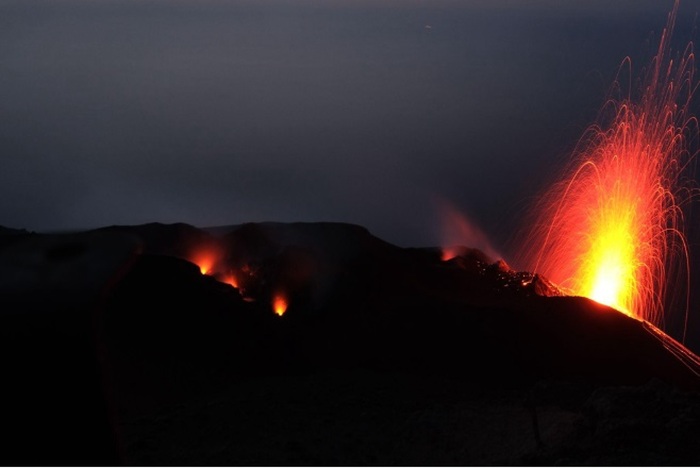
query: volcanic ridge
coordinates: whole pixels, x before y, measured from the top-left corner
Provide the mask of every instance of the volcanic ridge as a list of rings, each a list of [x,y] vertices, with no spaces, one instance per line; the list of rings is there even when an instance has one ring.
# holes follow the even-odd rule
[[[0,300],[4,304],[3,353],[13,387],[5,400],[7,420],[17,428],[7,445],[8,458],[19,464],[240,464],[252,465],[529,464],[699,464],[700,458],[693,445],[700,431],[700,363],[693,353],[655,327],[585,298],[568,296],[539,274],[514,271],[505,262],[463,245],[451,247],[448,259],[441,248],[400,248],[375,237],[363,227],[339,223],[257,223],[202,229],[185,224],[113,226],[72,234],[40,234],[0,227]],[[65,430],[75,417],[82,428]]]

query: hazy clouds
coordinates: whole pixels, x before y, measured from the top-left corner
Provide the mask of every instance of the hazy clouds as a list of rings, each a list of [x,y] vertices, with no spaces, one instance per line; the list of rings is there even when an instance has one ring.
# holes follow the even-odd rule
[[[513,218],[542,185],[554,176],[584,127],[593,119],[620,61],[629,54],[640,69],[653,47],[647,40],[660,30],[673,1],[488,2],[484,1],[220,1],[196,0],[66,1],[0,1],[0,224],[33,229],[58,229],[156,221],[211,225],[261,220],[329,220],[361,223],[391,241],[403,244],[437,243],[435,195],[451,200],[500,240],[508,236]],[[683,1],[677,33],[681,46],[690,39],[692,20],[700,1]]]

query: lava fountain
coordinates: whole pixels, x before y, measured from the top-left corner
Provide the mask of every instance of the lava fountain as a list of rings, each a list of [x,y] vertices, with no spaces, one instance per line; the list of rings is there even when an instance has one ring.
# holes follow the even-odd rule
[[[691,42],[682,54],[672,58],[669,44],[678,7],[676,2],[661,36],[658,49],[649,67],[635,86],[628,85],[625,98],[611,98],[605,103],[595,124],[586,130],[573,153],[572,162],[561,181],[545,194],[536,207],[534,229],[528,245],[537,247],[524,258],[527,264],[573,294],[585,296],[615,308],[629,315],[664,328],[664,302],[684,287],[685,319],[687,325],[689,268],[688,248],[684,234],[684,207],[688,205],[694,190],[689,168],[698,153],[690,148],[697,146],[700,133],[697,120],[690,112],[690,104],[697,87],[694,77],[694,54]],[[622,95],[619,72],[609,96]],[[633,69],[629,57],[623,61],[620,71]]]

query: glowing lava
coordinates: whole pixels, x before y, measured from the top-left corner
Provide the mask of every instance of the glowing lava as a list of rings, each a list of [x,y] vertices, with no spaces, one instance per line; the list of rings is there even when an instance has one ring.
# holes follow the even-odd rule
[[[436,197],[435,201],[439,209],[441,224],[441,237],[442,243],[441,260],[448,261],[456,257],[460,254],[460,246],[468,246],[479,249],[491,258],[497,259],[502,257],[491,244],[489,238],[475,222],[463,213],[453,204],[445,199]]]
[[[211,274],[214,267],[216,263],[216,257],[213,253],[209,252],[201,252],[193,256],[192,262],[199,266],[201,274]]]
[[[446,262],[458,256],[459,255],[458,250],[456,247],[443,247],[441,250],[441,260]]]
[[[669,37],[673,28],[678,6],[676,2],[661,37],[658,51],[640,84],[638,95],[609,100],[604,106],[597,123],[589,128],[581,139],[574,153],[573,164],[560,183],[556,185],[545,195],[536,209],[537,220],[530,244],[538,246],[526,260],[535,271],[540,272],[573,294],[589,297],[633,316],[662,326],[664,305],[668,293],[677,294],[668,285],[681,289],[687,286],[689,272],[687,247],[683,231],[683,208],[690,199],[689,165],[698,153],[689,148],[697,144],[700,133],[697,119],[689,114],[689,105],[697,86],[694,80],[694,56],[691,43],[682,55],[674,59],[669,58]],[[628,57],[622,65],[631,69],[631,61]],[[620,91],[617,81],[613,90]]]
[[[288,303],[286,298],[280,294],[276,294],[273,298],[273,302],[272,304],[274,313],[278,315],[278,316],[282,316],[286,311],[288,307]]]
[[[238,289],[239,287],[238,282],[236,278],[233,274],[234,273],[230,273],[224,277],[223,280],[224,283],[228,284],[234,288]]]

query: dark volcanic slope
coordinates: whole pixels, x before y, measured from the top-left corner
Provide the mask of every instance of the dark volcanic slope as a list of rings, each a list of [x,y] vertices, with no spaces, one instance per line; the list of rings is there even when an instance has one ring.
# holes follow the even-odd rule
[[[562,297],[556,288],[537,275],[515,271],[473,249],[461,248],[457,257],[443,262],[439,249],[402,249],[378,239],[359,226],[330,223],[262,223],[237,226],[212,234],[184,224],[107,227],[98,234],[139,237],[144,252],[105,298],[102,342],[111,376],[110,392],[116,405],[126,461],[138,464],[344,464],[643,463],[640,453],[655,463],[699,463],[696,452],[688,447],[700,428],[698,396],[681,392],[699,388],[696,364],[680,361],[654,331],[627,316],[583,298]],[[204,251],[212,263],[205,276],[194,263]],[[281,297],[289,305],[281,318],[273,313],[272,301]]]
[[[155,254],[161,254],[187,258],[196,250],[209,245],[215,241],[213,237],[204,231],[187,224],[180,223],[165,225],[158,222],[134,226],[111,226],[98,229],[92,232],[107,233],[128,234],[138,238],[143,244],[146,253]]]
[[[462,256],[443,263],[435,250],[401,249],[383,242],[358,226],[324,223],[322,224],[246,224],[218,239],[219,272],[232,271],[238,278],[238,291],[201,274],[186,262],[169,256],[144,255],[116,294],[119,305],[113,319],[159,330],[180,321],[188,342],[198,342],[191,332],[204,320],[201,339],[207,346],[216,341],[208,335],[225,330],[225,341],[239,342],[242,338],[230,339],[236,333],[251,337],[277,336],[271,343],[253,345],[242,363],[258,369],[279,364],[308,369],[366,366],[377,369],[396,369],[451,373],[460,367],[488,381],[518,383],[544,378],[581,377],[599,383],[640,384],[656,377],[687,388],[697,386],[696,376],[670,353],[641,323],[584,298],[554,297],[558,292],[537,276],[510,271],[503,263],[486,264],[484,255],[466,248]],[[157,227],[163,232],[156,236],[149,225],[147,247],[150,251],[152,239],[177,239],[186,245],[214,241],[195,229],[178,225]],[[274,317],[271,308],[272,297],[283,293],[290,306],[284,317]],[[278,356],[267,362],[268,355]]]
[[[0,250],[6,246],[21,240],[25,239],[32,234],[27,231],[22,229],[16,229],[0,226]]]

